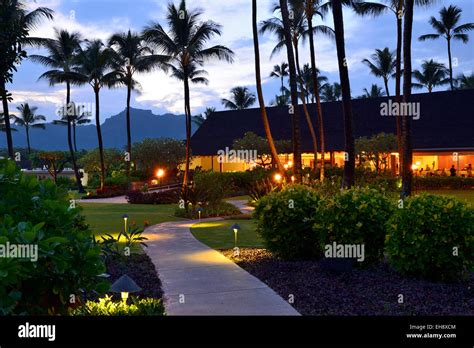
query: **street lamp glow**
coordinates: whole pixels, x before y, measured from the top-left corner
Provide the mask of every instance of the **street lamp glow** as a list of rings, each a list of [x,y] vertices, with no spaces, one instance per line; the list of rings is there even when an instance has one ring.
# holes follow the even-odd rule
[[[274,180],[277,182],[281,182],[282,178],[282,175],[278,173],[274,175]]]
[[[288,167],[292,168],[291,167],[293,166],[293,162],[292,161],[288,161]]]
[[[165,174],[164,170],[162,169],[158,169],[156,175],[158,178],[162,178]]]

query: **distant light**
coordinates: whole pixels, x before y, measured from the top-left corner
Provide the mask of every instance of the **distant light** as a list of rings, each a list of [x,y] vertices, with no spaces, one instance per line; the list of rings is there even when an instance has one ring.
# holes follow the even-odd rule
[[[274,180],[277,182],[281,182],[282,178],[282,175],[278,173],[274,175]]]
[[[158,169],[156,175],[159,179],[160,178],[164,176],[165,174],[164,170],[162,169]]]
[[[286,170],[288,170],[289,166],[288,164],[284,164],[285,171]]]
[[[293,176],[291,176],[291,181],[294,182],[295,181],[295,177]]]
[[[291,161],[290,162],[289,160],[288,165],[290,168],[293,166],[293,162]]]

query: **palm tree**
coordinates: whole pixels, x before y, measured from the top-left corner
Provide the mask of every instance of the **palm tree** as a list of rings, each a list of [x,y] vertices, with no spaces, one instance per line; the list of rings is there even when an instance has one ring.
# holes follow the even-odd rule
[[[66,104],[63,108],[63,117],[67,117],[67,138],[71,160],[75,174],[79,192],[84,193],[84,189],[81,183],[81,179],[76,161],[72,140],[72,124],[73,120],[77,115],[70,115],[68,111],[65,115],[64,110],[68,109],[71,104],[71,84],[81,85],[76,78],[76,74],[73,70],[76,64],[75,60],[81,49],[80,45],[81,41],[81,37],[79,33],[70,33],[66,30],[56,31],[55,39],[36,39],[34,44],[44,48],[48,51],[48,56],[36,55],[29,56],[31,60],[52,69],[42,74],[38,79],[43,79],[48,80],[51,86],[66,83]]]
[[[0,31],[1,35],[0,44],[0,96],[2,100],[3,112],[3,122],[7,140],[8,154],[10,158],[14,158],[13,142],[12,137],[8,102],[12,100],[11,95],[6,88],[6,84],[13,82],[13,73],[17,70],[16,65],[20,64],[23,59],[27,57],[27,52],[21,48],[30,42],[29,31],[34,28],[44,18],[49,19],[53,18],[53,11],[44,7],[40,7],[28,13],[26,7],[23,3],[17,0],[2,0],[0,8]]]
[[[372,85],[369,91],[367,88],[365,88],[363,89],[364,93],[360,98],[373,98],[386,96],[386,95],[382,88],[376,84],[372,84]]]
[[[216,112],[216,108],[214,107],[207,107],[204,112],[204,116],[206,120],[211,114],[212,114]]]
[[[3,113],[0,113],[0,132],[6,132],[6,129],[4,115]],[[10,131],[14,132],[18,131],[15,128],[11,127],[10,126]],[[10,124],[12,123],[13,119],[12,115],[11,117],[10,115]]]
[[[387,47],[382,50],[376,49],[374,54],[371,57],[373,62],[367,59],[362,60],[362,63],[366,64],[370,69],[371,72],[374,76],[382,78],[384,83],[386,96],[390,96],[388,84],[389,79],[394,73],[396,69],[396,64],[395,52],[391,52],[389,48]]]
[[[253,41],[254,45],[255,65],[256,87],[261,114],[262,120],[264,126],[266,137],[268,141],[273,163],[275,163],[280,173],[284,173],[284,168],[279,158],[278,154],[272,134],[265,106],[265,103],[263,95],[261,80],[260,60],[259,45],[258,31],[257,24],[257,7],[256,0],[252,0],[252,19]]]
[[[131,129],[130,111],[131,95],[132,91],[137,88],[138,83],[134,78],[135,73],[144,73],[152,71],[156,66],[162,66],[168,57],[151,54],[151,50],[145,45],[142,37],[136,33],[132,33],[130,30],[126,33],[118,33],[113,35],[109,40],[108,45],[115,49],[118,54],[120,59],[115,69],[120,75],[120,83],[126,86],[127,90],[126,111],[127,147],[127,151],[131,159],[132,144]],[[130,176],[130,167],[131,161],[127,161],[127,175]]]
[[[420,36],[419,39],[421,41],[438,39],[442,37],[446,39],[447,43],[449,67],[449,80],[452,91],[454,88],[453,71],[451,51],[451,39],[463,41],[463,43],[467,43],[469,39],[467,32],[468,32],[474,29],[474,23],[468,23],[457,26],[460,20],[462,9],[451,4],[448,8],[444,7],[439,11],[440,16],[439,20],[432,16],[429,22],[437,33],[435,34],[428,34]]]
[[[471,73],[471,75],[466,75],[464,74],[458,75],[457,79],[456,79],[458,86],[459,89],[474,89],[474,73]]]
[[[169,28],[168,34],[157,22],[145,28],[143,35],[145,40],[154,46],[171,60],[165,65],[171,69],[172,76],[183,82],[184,88],[185,111],[186,119],[186,158],[183,187],[187,185],[189,173],[190,157],[191,118],[190,93],[189,83],[208,83],[207,79],[203,76],[206,72],[202,68],[205,62],[212,60],[223,60],[232,63],[234,54],[230,49],[221,45],[217,45],[205,48],[205,44],[214,37],[222,34],[221,26],[213,21],[200,21],[202,11],[187,9],[185,0],[181,0],[178,7],[171,3],[168,7],[167,20]]]
[[[210,115],[217,111],[215,107],[207,107],[204,112],[203,114],[200,114],[196,116],[194,116],[193,121],[194,124],[198,127],[200,127]]]
[[[283,62],[279,65],[274,65],[273,70],[270,75],[270,77],[280,78],[281,82],[281,87],[280,89],[282,98],[284,95],[284,88],[285,90],[284,83],[284,78],[288,76],[288,64],[284,62]]]
[[[107,47],[99,40],[95,40],[87,42],[87,47],[78,54],[77,59],[77,65],[75,68],[76,75],[74,81],[80,83],[88,83],[93,89],[95,97],[95,117],[101,168],[101,189],[104,189],[106,175],[104,153],[102,136],[100,118],[100,90],[104,87],[111,87],[116,84],[120,76],[118,72],[113,69],[120,58],[113,49]]]
[[[301,77],[303,81],[307,103],[309,103],[311,97],[311,102],[315,104],[316,98],[314,91],[313,78],[313,73],[312,69],[309,64],[304,64],[301,73]],[[328,78],[324,76],[320,75],[320,71],[316,68],[318,91],[323,88],[328,80]]]
[[[76,139],[76,129],[77,125],[80,125],[89,124],[91,121],[89,117],[92,116],[85,112],[82,113],[71,120],[72,124],[72,132],[74,151],[78,152],[77,144]],[[63,116],[60,120],[55,120],[54,119],[53,124],[58,125],[66,125],[66,127],[68,122],[68,118],[67,116]]]
[[[29,132],[30,128],[34,128],[45,129],[45,124],[40,121],[46,121],[46,117],[42,115],[35,115],[38,108],[33,106],[31,108],[28,103],[24,103],[17,107],[18,111],[20,112],[19,116],[13,116],[14,121],[16,125],[20,126],[25,127],[26,135],[27,139],[28,153],[31,153],[30,139]]]
[[[321,99],[325,102],[341,101],[341,87],[339,83],[335,82],[332,84],[328,83],[324,85],[321,89],[322,92]]]
[[[222,99],[221,101],[225,108],[233,110],[239,110],[246,109],[252,106],[256,102],[256,98],[254,93],[250,92],[247,87],[235,87],[230,90],[231,95],[231,99]]]
[[[412,86],[416,88],[421,88],[426,87],[430,94],[435,87],[448,84],[450,81],[447,77],[449,73],[448,69],[441,63],[436,62],[432,59],[428,61],[424,60],[421,66],[422,71],[416,70],[413,71],[413,76],[419,83],[413,83],[412,81]]]

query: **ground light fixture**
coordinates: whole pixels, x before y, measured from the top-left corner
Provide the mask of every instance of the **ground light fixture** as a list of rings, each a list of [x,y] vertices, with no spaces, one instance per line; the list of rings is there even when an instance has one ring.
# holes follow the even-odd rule
[[[202,207],[198,207],[196,210],[198,214],[199,220],[200,222],[201,218],[201,215],[203,211],[203,208]]]
[[[126,234],[127,231],[127,222],[129,217],[128,214],[124,214],[122,217],[124,221],[124,230]]]
[[[237,238],[238,232],[239,232],[241,228],[238,224],[235,224],[231,226],[231,229],[234,233],[234,248],[238,247],[237,246]]]
[[[110,289],[111,292],[120,293],[123,302],[126,303],[128,298],[129,293],[131,293],[138,292],[142,290],[135,282],[135,281],[125,274],[113,283]]]

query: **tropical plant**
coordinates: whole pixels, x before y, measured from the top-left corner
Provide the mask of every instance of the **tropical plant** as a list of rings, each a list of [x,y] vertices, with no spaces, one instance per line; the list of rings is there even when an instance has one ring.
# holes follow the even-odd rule
[[[184,92],[186,124],[186,158],[183,182],[183,187],[187,185],[189,177],[189,169],[191,152],[190,147],[192,116],[190,102],[190,82],[195,84],[209,82],[204,76],[207,72],[202,69],[205,63],[211,60],[222,60],[233,63],[233,52],[227,47],[220,45],[205,47],[206,43],[214,37],[222,34],[221,26],[213,21],[201,21],[202,14],[201,10],[187,10],[186,0],[181,0],[178,7],[171,3],[168,5],[166,18],[169,28],[167,33],[159,23],[153,23],[144,29],[143,36],[146,42],[152,45],[163,54],[169,57],[169,62],[165,64],[171,71],[173,77],[183,82]]]
[[[114,301],[111,296],[106,295],[105,297],[97,299],[99,301],[88,301],[84,304],[70,311],[70,315],[75,316],[98,316],[102,317],[107,316],[161,316],[166,315],[165,308],[161,300],[153,298],[140,298],[132,296],[130,297],[131,305],[122,301]]]
[[[321,98],[324,102],[341,101],[341,87],[339,83],[335,82],[332,84],[328,83],[324,85],[321,89],[322,93]]]
[[[235,87],[230,90],[231,95],[231,99],[222,99],[221,101],[225,108],[233,110],[239,110],[246,109],[252,106],[256,101],[256,97],[254,93],[250,92],[247,87]]]
[[[449,82],[452,90],[454,89],[453,68],[451,50],[451,40],[461,40],[464,44],[468,42],[469,38],[467,33],[474,29],[474,23],[469,23],[458,25],[461,17],[462,9],[451,4],[448,8],[444,7],[439,11],[440,18],[439,20],[432,16],[429,21],[431,25],[435,30],[437,34],[426,34],[419,37],[419,41],[432,40],[442,38],[446,39],[447,43],[449,68]]]
[[[0,113],[0,132],[6,132],[6,127],[5,123],[4,114],[2,113]],[[15,132],[13,131],[17,131],[16,129],[10,126],[10,131]],[[13,121],[13,116],[10,116],[10,125]]]
[[[312,79],[312,69],[309,64],[304,64],[301,73],[301,77],[303,81],[306,99],[306,102],[309,103],[311,97],[311,102],[315,104],[316,98],[314,91],[314,87]],[[324,76],[320,75],[319,69],[316,69],[317,82],[318,86],[318,91],[325,87],[328,78]]]
[[[45,124],[40,122],[46,120],[46,117],[42,115],[35,115],[38,108],[33,106],[31,108],[28,103],[24,103],[17,107],[20,113],[19,116],[13,116],[14,121],[16,125],[20,126],[25,128],[27,141],[28,152],[31,153],[30,138],[29,132],[30,128],[45,129]]]
[[[382,88],[376,84],[372,84],[370,90],[369,90],[366,88],[363,89],[364,93],[360,98],[371,98],[382,97],[386,95]]]
[[[384,83],[386,96],[390,96],[388,82],[391,76],[395,73],[396,67],[396,63],[395,52],[389,51],[391,50],[387,47],[383,49],[376,49],[374,54],[371,57],[372,61],[365,59],[361,61],[369,67],[371,72],[374,76],[382,78]]]
[[[412,83],[413,88],[427,88],[430,94],[435,87],[444,85],[449,83],[449,79],[447,77],[449,73],[448,69],[441,63],[436,62],[432,59],[428,61],[424,60],[421,66],[422,70],[413,70],[413,78],[418,81],[418,83]]]
[[[273,70],[270,74],[270,78],[271,77],[279,78],[281,82],[281,87],[280,89],[282,98],[284,95],[285,89],[284,82],[284,78],[288,76],[289,75],[288,70],[288,64],[284,62],[283,62],[279,65],[274,65]]]
[[[118,54],[119,59],[114,67],[119,76],[119,82],[126,86],[127,90],[126,111],[127,147],[127,151],[130,158],[132,158],[132,143],[131,128],[130,109],[131,95],[132,91],[139,88],[139,83],[134,79],[134,75],[138,73],[144,73],[152,71],[155,68],[160,66],[163,67],[163,63],[167,61],[168,57],[154,54],[144,43],[142,36],[129,30],[127,33],[118,33],[113,35],[108,41],[108,45],[115,49]],[[127,161],[127,172],[130,176],[130,167],[131,161]]]
[[[88,124],[91,122],[90,116],[91,116],[89,112],[82,112],[81,114],[71,119],[72,125],[72,132],[74,151],[76,152],[78,151],[77,146],[76,135],[76,131],[77,125],[81,125]],[[63,125],[67,126],[68,122],[68,116],[64,116],[59,120],[55,120],[54,119],[53,124],[58,125]]]
[[[474,73],[471,73],[471,75],[467,75],[463,74],[457,76],[456,82],[457,88],[462,89],[474,89]]]
[[[77,83],[88,83],[93,89],[95,97],[95,118],[101,166],[101,190],[105,185],[106,172],[104,156],[104,151],[100,120],[100,90],[104,87],[111,87],[116,84],[119,77],[117,71],[113,70],[118,58],[116,52],[112,49],[107,47],[99,40],[95,40],[87,43],[87,47],[78,54],[77,59],[77,65],[74,69],[75,74],[72,80]]]
[[[94,149],[89,151],[78,160],[78,162],[85,171],[91,175],[101,175],[101,164],[100,149]],[[120,151],[116,149],[111,148],[109,149],[103,149],[105,171],[107,179],[115,171],[120,172],[121,167],[123,162],[123,156]]]
[[[47,56],[37,55],[30,56],[31,60],[52,69],[42,74],[39,78],[47,80],[51,86],[66,83],[66,104],[62,109],[61,115],[67,119],[68,144],[71,160],[75,174],[79,192],[84,193],[84,189],[82,186],[78,169],[72,141],[72,120],[77,116],[74,111],[71,115],[68,110],[71,105],[71,84],[82,84],[76,80],[73,69],[76,65],[76,61],[77,55],[81,49],[80,45],[81,41],[81,37],[79,33],[70,33],[64,29],[60,31],[56,30],[54,39],[36,39],[34,43],[39,46],[45,48],[48,54]]]

